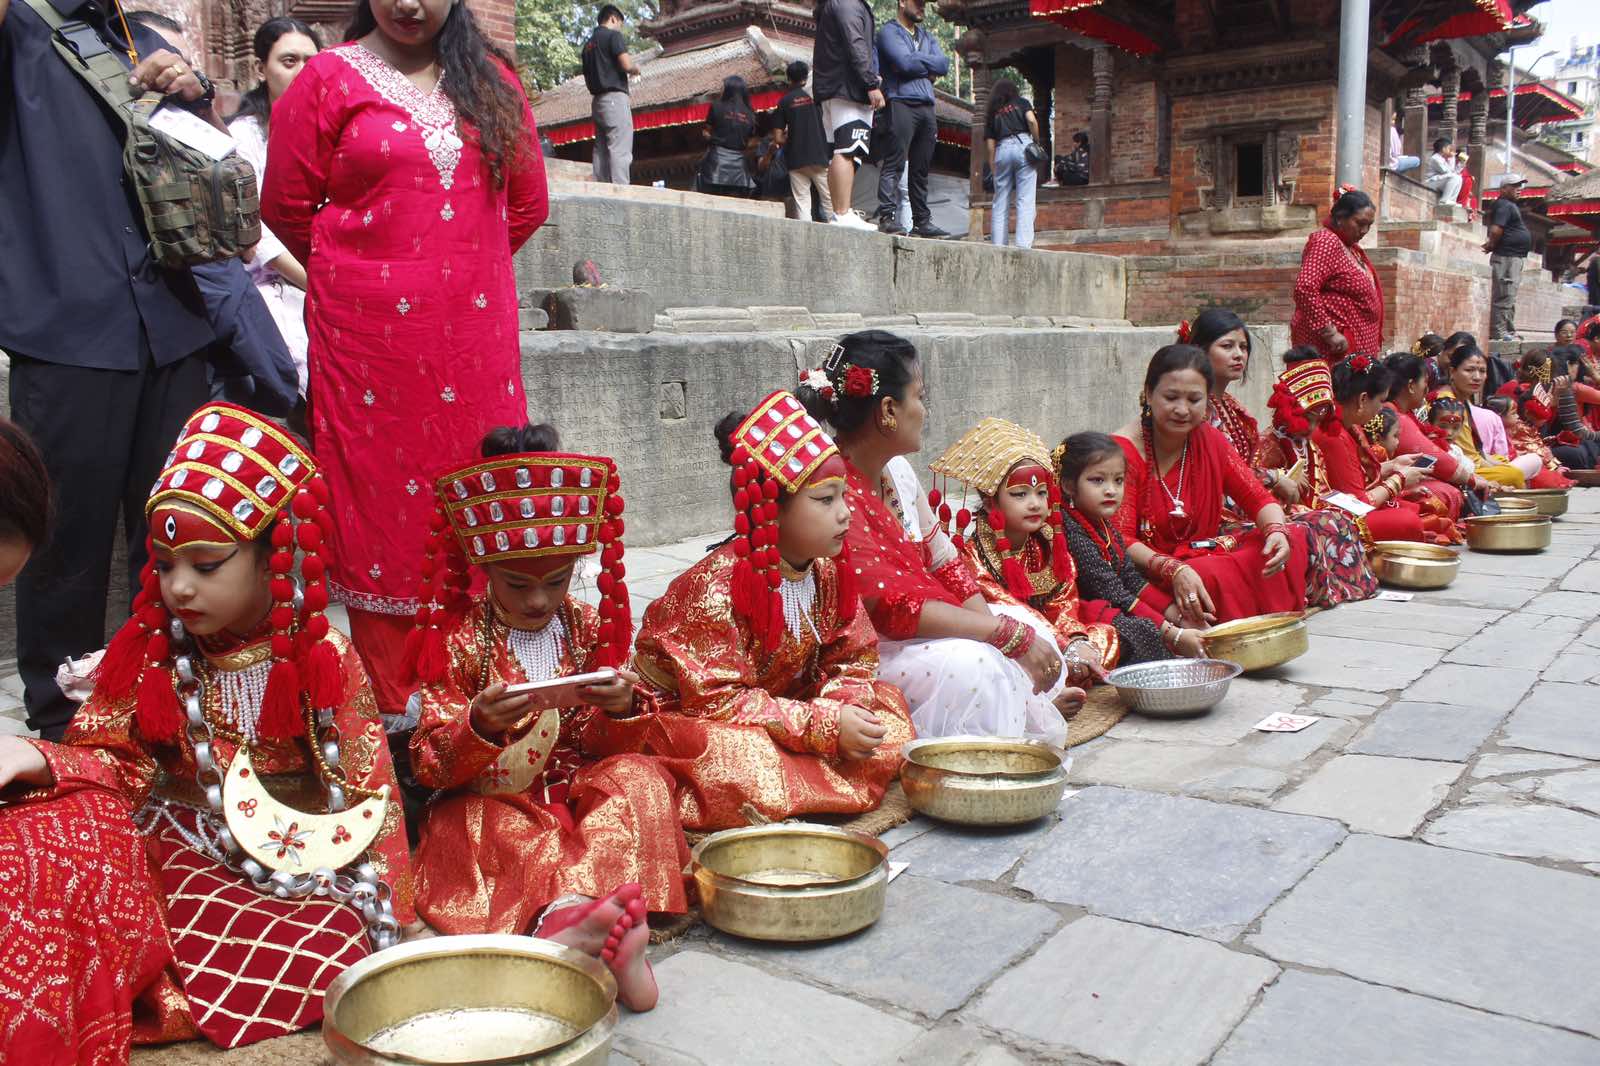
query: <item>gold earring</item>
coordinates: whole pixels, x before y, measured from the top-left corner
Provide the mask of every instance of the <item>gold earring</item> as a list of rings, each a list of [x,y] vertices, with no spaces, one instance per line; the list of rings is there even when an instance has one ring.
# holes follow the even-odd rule
[[[888,414],[884,417],[883,424],[884,431],[892,433],[897,429],[897,420],[893,414]]]

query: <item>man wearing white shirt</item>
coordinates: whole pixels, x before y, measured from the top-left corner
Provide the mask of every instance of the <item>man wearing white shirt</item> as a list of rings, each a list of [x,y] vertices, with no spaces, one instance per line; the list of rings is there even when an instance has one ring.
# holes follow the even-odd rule
[[[1433,142],[1433,152],[1428,161],[1426,175],[1423,179],[1423,184],[1430,189],[1435,191],[1441,204],[1455,204],[1459,195],[1463,177],[1456,171],[1452,158],[1452,143],[1449,139],[1440,137]]]

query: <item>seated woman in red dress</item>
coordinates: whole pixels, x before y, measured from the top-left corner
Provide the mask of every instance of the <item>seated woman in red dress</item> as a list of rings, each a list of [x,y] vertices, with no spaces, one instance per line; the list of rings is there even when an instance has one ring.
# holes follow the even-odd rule
[[[1369,435],[1369,424],[1379,419],[1390,381],[1382,364],[1369,355],[1355,355],[1332,367],[1337,417],[1327,419],[1317,428],[1316,439],[1327,461],[1329,486],[1333,492],[1343,493],[1374,509],[1358,519],[1372,541],[1404,540],[1445,544],[1459,542],[1454,521],[1431,514],[1425,517],[1419,504],[1403,498],[1406,491],[1421,484],[1426,470],[1413,464],[1416,456],[1381,457]]]
[[[597,757],[612,718],[635,714],[635,675],[627,671],[578,690],[579,706],[533,706],[533,696],[507,689],[625,664],[632,629],[620,536],[622,500],[615,464],[610,458],[561,453],[555,429],[545,425],[497,428],[482,440],[479,459],[441,474],[435,482],[436,519],[423,572],[431,577],[420,598],[427,606],[413,642],[420,717],[411,741],[412,766],[420,783],[443,790],[428,805],[415,858],[418,912],[443,933],[549,933],[592,901],[614,899],[621,884],[639,901],[609,958],[623,1004],[640,1011],[654,1006],[657,989],[642,955],[649,936],[644,910],[680,914],[688,908],[682,871],[689,857],[675,809],[673,779],[653,758],[629,752]],[[569,591],[579,562],[598,551],[601,555],[600,609],[581,601]],[[488,576],[482,593],[469,594],[473,565]]]
[[[1074,561],[1062,527],[1061,496],[1044,440],[1019,425],[997,418],[987,418],[961,437],[930,466],[933,473],[976,492],[978,508],[973,514],[963,505],[956,519],[956,542],[974,570],[986,602],[1024,607],[1035,611],[1051,627],[1064,654],[1069,683],[1083,688],[1093,683],[1097,671],[1109,670],[1121,660],[1122,644],[1117,628],[1106,619],[1087,620],[1080,605]],[[929,501],[942,515],[949,513],[951,504],[935,489]]]
[[[789,392],[772,393],[748,415],[729,414],[715,429],[723,459],[733,466],[736,536],[680,575],[646,611],[633,661],[660,713],[627,723],[680,782],[679,809],[685,825],[698,831],[749,825],[751,811],[773,821],[809,814],[857,814],[877,808],[902,764],[901,748],[914,737],[909,713],[900,690],[878,678],[877,638],[858,589],[844,539],[853,519],[845,497],[845,464],[834,444]]]
[[[1274,501],[1227,439],[1206,421],[1212,369],[1207,355],[1194,346],[1178,344],[1160,348],[1148,365],[1142,399],[1143,414],[1114,434],[1127,459],[1128,492],[1116,520],[1136,565],[1153,579],[1140,596],[1160,611],[1175,600],[1186,627],[1203,628],[1207,623],[1302,609],[1306,606],[1307,543],[1305,529],[1288,526],[1282,506]],[[1240,511],[1253,517],[1257,528],[1241,535],[1221,534],[1225,497],[1232,497]]]
[[[1414,353],[1398,352],[1389,355],[1383,363],[1390,379],[1387,407],[1397,415],[1397,454],[1427,455],[1435,460],[1415,491],[1437,498],[1445,516],[1456,519],[1467,513],[1465,496],[1470,493],[1482,497],[1493,491],[1494,484],[1478,476],[1471,463],[1459,461],[1449,448],[1448,441],[1436,440],[1437,430],[1423,422],[1418,413],[1426,408],[1430,385],[1430,369],[1424,358]]]

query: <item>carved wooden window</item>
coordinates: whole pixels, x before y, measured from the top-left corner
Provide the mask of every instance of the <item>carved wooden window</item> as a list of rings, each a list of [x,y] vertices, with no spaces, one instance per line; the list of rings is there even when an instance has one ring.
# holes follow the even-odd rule
[[[1237,206],[1253,206],[1266,202],[1268,184],[1265,142],[1260,140],[1244,140],[1233,143],[1233,203]]]

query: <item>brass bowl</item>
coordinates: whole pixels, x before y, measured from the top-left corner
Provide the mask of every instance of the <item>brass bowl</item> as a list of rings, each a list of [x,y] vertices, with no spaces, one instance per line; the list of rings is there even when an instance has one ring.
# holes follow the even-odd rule
[[[1501,513],[1531,515],[1539,513],[1537,503],[1532,499],[1513,497],[1505,494],[1495,497],[1495,502],[1499,506]]]
[[[1490,516],[1473,516],[1465,519],[1468,546],[1473,550],[1495,552],[1538,552],[1548,547],[1552,539],[1552,519],[1544,515],[1501,514]]]
[[[1208,657],[1236,662],[1247,673],[1271,668],[1288,662],[1309,650],[1309,636],[1302,612],[1285,612],[1238,619],[1211,627],[1202,634],[1202,643]]]
[[[905,760],[900,779],[911,808],[930,817],[962,825],[1015,825],[1043,818],[1059,805],[1068,777],[1060,753],[1038,741],[981,737],[950,737],[915,741],[904,749]]]
[[[1369,556],[1372,567],[1382,583],[1403,589],[1440,589],[1448,586],[1458,573],[1461,565],[1458,554],[1446,547],[1406,541],[1385,541],[1375,543]]]
[[[811,823],[784,823],[725,830],[708,837],[693,849],[691,870],[700,894],[702,914],[708,924],[722,931],[751,939],[795,942],[827,940],[844,936],[873,924],[882,914],[888,880],[887,847],[874,837],[846,829]]]
[[[493,934],[437,937],[392,947],[361,960],[335,979],[325,995],[323,1037],[335,1061],[350,1064],[438,1064],[486,1066],[603,1066],[608,1060],[617,1017],[615,980],[605,966],[580,951],[532,937]]]
[[[1538,513],[1552,518],[1561,516],[1567,513],[1569,502],[1569,493],[1567,489],[1522,489],[1503,492],[1494,497],[1501,503],[1503,509],[1505,499],[1525,500],[1533,502]]]

